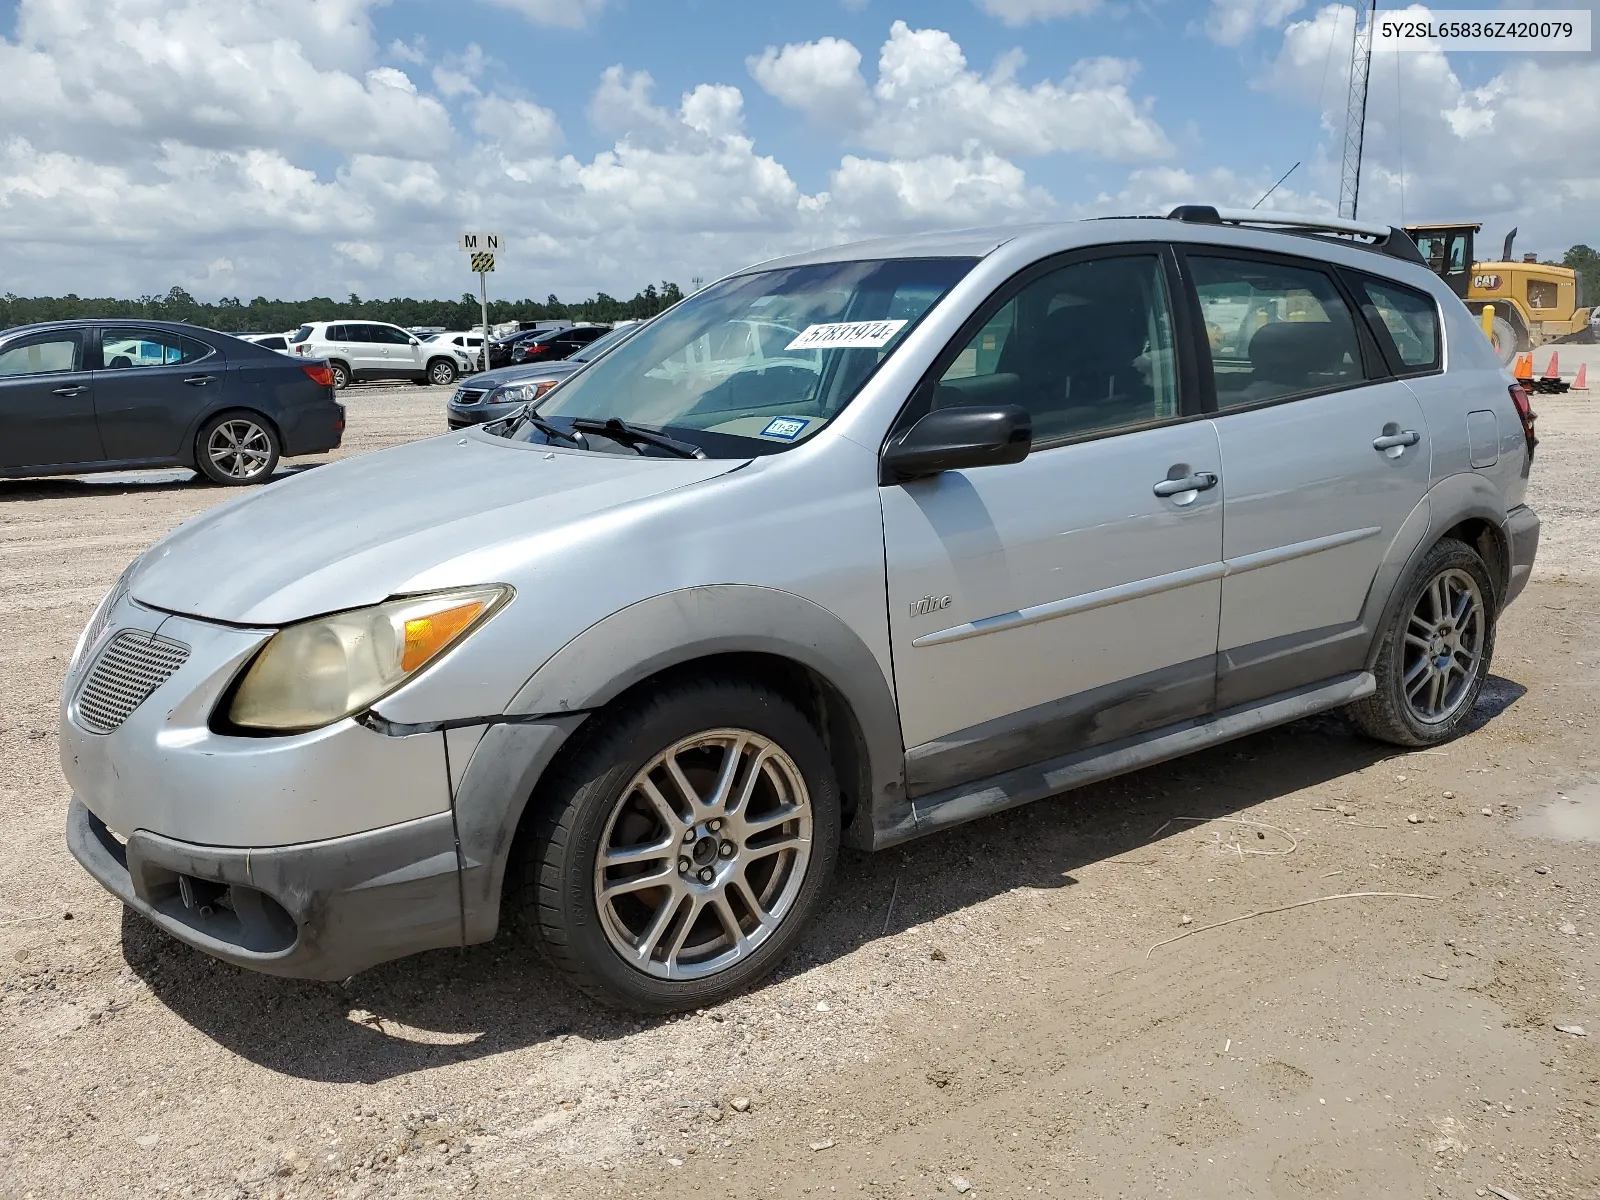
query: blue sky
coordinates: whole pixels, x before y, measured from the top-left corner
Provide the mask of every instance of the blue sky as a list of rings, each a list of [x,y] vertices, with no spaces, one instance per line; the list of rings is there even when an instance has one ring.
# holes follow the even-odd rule
[[[1152,211],[1186,200],[1249,205],[1297,159],[1303,164],[1272,202],[1285,208],[1331,212],[1336,201],[1352,8],[1306,0],[852,0],[790,5],[683,0],[12,0],[0,5],[0,220],[8,291],[124,295],[182,285],[200,295],[458,294],[470,283],[452,246],[460,228],[493,226],[512,240],[494,282],[499,294],[630,292],[651,279],[710,276],[786,250],[910,229]],[[1449,55],[1438,51],[1375,57],[1361,216],[1385,221],[1480,218],[1494,237],[1518,223],[1523,247],[1554,255],[1576,240],[1600,244],[1600,104],[1600,63],[1591,55]]]

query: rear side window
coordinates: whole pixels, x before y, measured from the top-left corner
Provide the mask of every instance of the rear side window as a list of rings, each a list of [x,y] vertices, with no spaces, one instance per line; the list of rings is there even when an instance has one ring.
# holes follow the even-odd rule
[[[101,361],[107,370],[117,370],[186,364],[204,357],[211,352],[210,347],[194,340],[171,332],[109,327],[102,332]]]
[[[289,335],[288,341],[292,344],[298,344],[307,341],[311,336],[314,328],[308,324],[298,328],[293,334]]]
[[[1368,318],[1396,374],[1414,374],[1438,370],[1441,362],[1439,313],[1436,303],[1426,294],[1391,281],[1360,277],[1357,288]]]
[[[81,369],[81,338],[76,332],[48,335],[40,335],[0,351],[0,378],[29,375],[72,372]]]
[[[1359,385],[1364,375],[1354,315],[1329,276],[1318,270],[1251,260],[1192,255],[1189,260],[1210,350],[1218,408],[1229,409]]]

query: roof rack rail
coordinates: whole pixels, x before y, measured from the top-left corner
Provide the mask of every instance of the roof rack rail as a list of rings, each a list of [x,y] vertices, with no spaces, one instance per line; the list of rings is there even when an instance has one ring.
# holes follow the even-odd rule
[[[1408,234],[1396,227],[1367,222],[1281,212],[1226,208],[1193,204],[1176,206],[1168,215],[1169,219],[1201,224],[1253,226],[1299,233],[1330,234],[1370,239],[1370,243],[1355,243],[1403,260],[1426,265],[1415,243]]]

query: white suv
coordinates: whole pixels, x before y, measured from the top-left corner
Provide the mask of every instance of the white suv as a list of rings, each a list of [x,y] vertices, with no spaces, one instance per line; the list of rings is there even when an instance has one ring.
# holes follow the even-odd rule
[[[387,379],[408,379],[415,383],[449,387],[460,374],[472,368],[472,357],[464,348],[440,342],[425,342],[395,325],[372,322],[338,321],[305,323],[289,336],[291,353],[309,358],[325,359],[333,374],[334,386],[341,389],[354,382]]]

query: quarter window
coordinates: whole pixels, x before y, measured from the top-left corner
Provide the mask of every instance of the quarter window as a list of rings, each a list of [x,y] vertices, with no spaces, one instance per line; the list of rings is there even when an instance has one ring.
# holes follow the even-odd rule
[[[1440,341],[1438,309],[1431,297],[1393,282],[1361,278],[1360,291],[1367,305],[1370,323],[1382,329],[1391,343],[1398,367],[1403,366],[1408,373],[1438,369]]]
[[[1076,263],[1050,272],[1029,283],[999,307],[961,351],[939,381],[932,397],[932,407],[1018,404],[1029,411],[1036,441],[1042,442],[1161,420],[1179,415],[1172,323],[1161,263],[1156,255],[1128,255]]]
[[[210,348],[194,340],[163,331],[107,328],[102,333],[101,360],[107,370],[115,370],[185,364],[200,359],[210,352]]]
[[[1316,270],[1255,261],[1193,256],[1189,260],[1206,330],[1219,408],[1231,408],[1352,386],[1364,380],[1360,348],[1352,312],[1328,276]]]
[[[81,342],[76,334],[41,337],[0,351],[0,377],[72,372],[81,369]]]

